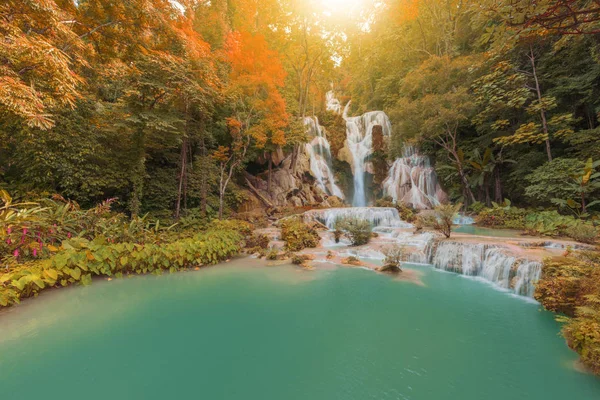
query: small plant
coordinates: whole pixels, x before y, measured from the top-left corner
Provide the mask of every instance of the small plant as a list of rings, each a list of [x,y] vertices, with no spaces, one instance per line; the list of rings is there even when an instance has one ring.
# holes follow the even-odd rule
[[[335,243],[339,243],[342,236],[343,236],[343,232],[339,229],[336,228],[333,233],[334,235],[334,237]]]
[[[343,233],[351,242],[353,246],[365,245],[369,242],[372,235],[372,229],[369,222],[358,218],[351,217],[347,217],[336,222],[335,228]]]
[[[384,264],[380,271],[385,272],[398,273],[402,271],[400,267],[401,267],[402,262],[405,251],[404,247],[396,244],[383,249],[383,254],[385,255]]]
[[[246,248],[249,249],[256,249],[258,248],[263,249],[267,249],[269,245],[270,241],[268,237],[266,236],[267,235],[254,233],[246,239]]]
[[[298,218],[288,218],[282,222],[281,230],[282,238],[286,243],[286,248],[291,251],[299,251],[308,248],[313,248],[318,246],[320,242],[320,237],[317,231],[303,222]]]
[[[279,252],[277,249],[273,248],[272,248],[268,250],[266,254],[266,258],[269,260],[277,260],[279,256]]]
[[[453,221],[462,205],[461,203],[454,205],[448,204],[437,206],[434,210],[432,214],[422,217],[422,224],[431,228],[443,234],[447,238],[451,237]]]

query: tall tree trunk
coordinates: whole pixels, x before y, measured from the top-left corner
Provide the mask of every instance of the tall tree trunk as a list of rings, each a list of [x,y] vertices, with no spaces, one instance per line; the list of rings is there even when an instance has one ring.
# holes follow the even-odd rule
[[[129,203],[129,208],[133,217],[139,215],[141,208],[141,204],[143,193],[143,187],[145,176],[145,138],[144,127],[139,127],[134,135],[133,141],[134,145],[134,150],[136,154],[136,163],[134,166],[132,177],[132,194]]]
[[[187,145],[188,141],[187,136],[184,136],[182,146],[180,157],[180,163],[181,165],[179,177],[178,194],[176,206],[175,217],[178,221],[180,217],[182,195],[183,193],[184,182],[186,173],[187,155]]]
[[[272,196],[272,152],[270,152],[268,156],[268,189],[269,196],[273,197]]]
[[[207,165],[207,152],[204,134],[204,132],[201,136],[200,146],[201,160],[201,164],[200,168],[201,172],[200,177],[200,210],[202,215],[206,217],[207,213],[207,175],[206,171]]]
[[[497,166],[494,170],[495,192],[494,190],[495,196],[495,202],[499,204],[503,201],[502,185],[500,177],[500,168],[501,167]]]
[[[485,179],[484,181],[485,191],[485,202],[486,206],[490,207],[491,205],[490,188],[489,179]]]
[[[538,77],[537,74],[537,70],[535,60],[535,55],[532,47],[530,44],[530,53],[529,58],[531,62],[532,67],[532,71],[535,83],[535,88],[538,100],[540,103],[540,116],[542,121],[542,125],[543,131],[546,137],[545,144],[546,151],[547,153],[548,161],[552,161],[552,157],[549,132],[547,122],[546,114],[545,110],[542,105],[542,95]]]

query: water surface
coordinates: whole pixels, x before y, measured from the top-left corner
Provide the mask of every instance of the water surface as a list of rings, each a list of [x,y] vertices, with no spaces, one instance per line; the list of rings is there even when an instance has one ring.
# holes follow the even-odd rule
[[[241,260],[224,267],[214,267],[195,272],[96,282],[91,286],[52,291],[0,315],[0,396],[3,400],[56,399],[259,399],[357,400],[372,399],[466,400],[549,399],[591,400],[600,398],[600,380],[571,369],[576,356],[566,347],[551,313],[539,311],[539,306],[494,289],[478,281],[416,265],[424,274],[425,287],[403,282],[364,269],[334,268],[305,272],[293,267],[250,267],[255,261]]]

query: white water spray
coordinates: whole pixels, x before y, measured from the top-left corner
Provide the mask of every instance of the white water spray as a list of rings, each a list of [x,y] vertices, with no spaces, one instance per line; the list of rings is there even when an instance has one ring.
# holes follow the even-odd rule
[[[318,186],[326,193],[344,199],[344,194],[335,182],[334,176],[331,166],[331,160],[330,145],[327,139],[324,128],[320,126],[317,117],[306,117],[304,121],[308,134],[313,137],[312,141],[304,146],[310,161],[310,169],[312,174],[315,178]]]
[[[405,147],[403,157],[396,159],[389,171],[388,176],[383,183],[384,196],[390,196],[395,203],[403,203],[411,206],[417,209],[429,209],[438,205],[446,199],[446,196],[439,184],[437,178],[434,168],[430,165],[430,161],[428,157],[419,154],[414,147]]]

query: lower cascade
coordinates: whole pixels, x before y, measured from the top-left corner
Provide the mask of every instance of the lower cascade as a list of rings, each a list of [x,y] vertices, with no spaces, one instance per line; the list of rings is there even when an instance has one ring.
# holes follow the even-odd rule
[[[433,241],[428,244],[426,251],[428,262],[436,268],[468,276],[479,277],[503,289],[511,290],[516,294],[533,298],[535,283],[539,280],[542,266],[541,262],[518,258],[509,254],[505,248],[499,246],[486,244],[476,244],[446,241],[437,242]]]
[[[304,213],[304,219],[310,221],[317,221],[323,224],[330,229],[334,229],[337,221],[344,218],[355,218],[368,221],[374,227],[386,227],[409,228],[413,226],[401,219],[398,212],[395,208],[375,207],[352,207],[350,208],[335,208],[311,210]]]

